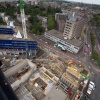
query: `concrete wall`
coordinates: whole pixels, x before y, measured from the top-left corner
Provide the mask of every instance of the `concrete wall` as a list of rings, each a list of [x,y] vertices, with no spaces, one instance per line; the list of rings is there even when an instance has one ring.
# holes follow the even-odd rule
[[[11,85],[14,90],[18,88],[20,85],[21,84],[28,80],[28,79],[32,73],[36,70],[36,65],[31,62],[31,61],[27,59],[20,62],[20,63],[13,67],[9,69],[4,73],[6,77],[7,78],[13,75],[19,71],[23,68],[27,66],[31,67],[30,68],[30,70],[19,79],[17,80],[12,84]]]

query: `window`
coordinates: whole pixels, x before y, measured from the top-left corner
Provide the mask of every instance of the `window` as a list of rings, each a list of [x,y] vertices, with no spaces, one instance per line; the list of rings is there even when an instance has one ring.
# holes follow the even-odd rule
[[[73,48],[77,49],[79,48],[75,47]]]

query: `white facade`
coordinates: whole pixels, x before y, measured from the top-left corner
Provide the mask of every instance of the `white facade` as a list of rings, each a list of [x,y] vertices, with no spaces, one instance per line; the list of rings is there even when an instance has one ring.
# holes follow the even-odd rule
[[[84,45],[82,45],[79,47],[69,43],[59,38],[47,33],[45,33],[45,37],[57,43],[58,43],[63,46],[66,50],[76,54],[77,52],[78,54],[78,52],[82,47]]]
[[[6,77],[7,78],[13,75],[22,70],[22,69],[27,67],[28,65],[30,68],[30,70],[18,79],[14,82],[11,84],[11,86],[14,90],[18,88],[20,85],[21,84],[25,82],[26,82],[33,72],[35,72],[37,67],[34,63],[31,62],[31,60],[26,59],[24,60],[23,60],[19,63],[13,67],[9,69],[5,72],[4,73]]]

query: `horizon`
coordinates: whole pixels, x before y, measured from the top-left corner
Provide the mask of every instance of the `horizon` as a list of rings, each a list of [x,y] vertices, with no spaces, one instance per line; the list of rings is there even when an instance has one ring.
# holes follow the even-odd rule
[[[63,1],[75,2],[80,2],[90,4],[95,4],[100,5],[100,0],[65,0]]]

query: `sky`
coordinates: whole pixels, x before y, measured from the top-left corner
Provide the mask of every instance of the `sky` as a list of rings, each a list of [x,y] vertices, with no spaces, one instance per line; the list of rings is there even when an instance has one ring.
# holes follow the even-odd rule
[[[100,5],[100,0],[64,0],[67,1],[71,1],[82,2],[91,4],[91,3]]]
[[[92,4],[96,4],[100,5],[100,0],[64,0],[67,1],[71,1],[82,2],[91,4],[94,3]],[[18,1],[16,0],[0,0],[1,1]]]

